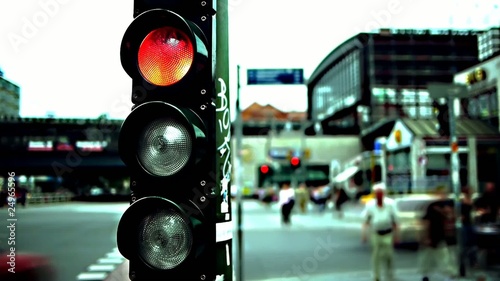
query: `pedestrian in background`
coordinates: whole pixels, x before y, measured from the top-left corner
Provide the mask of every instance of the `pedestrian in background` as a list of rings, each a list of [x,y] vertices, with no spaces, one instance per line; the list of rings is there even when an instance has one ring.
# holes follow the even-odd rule
[[[387,280],[391,281],[394,280],[394,252],[393,248],[395,243],[398,243],[399,238],[398,223],[394,200],[385,197],[385,192],[386,188],[384,183],[375,183],[372,190],[375,194],[375,198],[366,203],[364,214],[365,220],[363,224],[362,237],[362,242],[366,243],[368,239],[368,232],[370,232],[370,237],[372,249],[372,264],[375,281],[381,281],[381,266],[385,265]]]
[[[309,200],[310,200],[310,194],[306,184],[305,183],[301,183],[297,189],[295,193],[295,196],[301,212],[304,213],[306,213]]]
[[[487,182],[485,188],[485,190],[481,196],[476,203],[480,217],[479,220],[480,223],[495,223],[498,221],[500,214],[500,192],[495,191],[495,184],[492,182]]]
[[[294,189],[290,187],[290,181],[287,181],[283,182],[278,196],[279,204],[282,216],[282,223],[288,226],[291,222],[291,212],[294,206],[295,202],[295,194]]]
[[[349,200],[349,197],[346,192],[344,188],[336,185],[335,187],[334,185],[334,199],[335,209],[338,213],[339,218],[343,218],[342,205]]]
[[[472,268],[477,268],[477,257],[476,242],[474,230],[474,220],[473,216],[474,210],[474,205],[472,197],[472,191],[470,187],[464,187],[462,190],[462,197],[460,201],[460,217],[462,226],[461,231],[460,247],[461,251],[460,256],[460,275],[465,276],[467,265]]]
[[[419,270],[422,275],[422,281],[429,281],[429,275],[435,270],[446,275],[452,279],[458,277],[458,271],[456,259],[456,232],[455,221],[456,219],[453,200],[448,198],[446,191],[444,187],[438,187],[436,190],[436,200],[429,204],[426,209],[422,222],[423,226],[422,240],[422,244],[419,250]]]

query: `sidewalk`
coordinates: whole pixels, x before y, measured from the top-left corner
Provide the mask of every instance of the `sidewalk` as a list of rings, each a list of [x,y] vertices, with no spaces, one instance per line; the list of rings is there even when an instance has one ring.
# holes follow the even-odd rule
[[[371,272],[366,271],[364,272],[357,272],[335,273],[322,275],[304,276],[280,278],[260,280],[243,280],[246,281],[374,281]],[[422,280],[422,276],[412,269],[406,269],[404,270],[396,270],[394,281],[418,281]],[[495,277],[491,274],[477,274],[470,277],[455,279],[457,281],[499,281],[500,277]],[[445,281],[450,280],[443,276],[437,274],[429,276],[431,281]],[[483,275],[485,279],[478,278]],[[387,281],[383,277],[381,281]]]

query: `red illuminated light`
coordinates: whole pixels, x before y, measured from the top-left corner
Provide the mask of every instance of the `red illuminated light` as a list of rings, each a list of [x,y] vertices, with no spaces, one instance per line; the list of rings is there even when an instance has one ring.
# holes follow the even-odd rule
[[[290,161],[291,165],[296,166],[298,166],[300,163],[300,159],[297,157],[292,157]]]
[[[159,86],[168,86],[176,83],[182,79],[188,72],[194,60],[194,48],[193,43],[186,33],[178,29],[171,27],[162,27],[151,32],[146,36],[141,45],[138,52],[138,67],[143,77],[152,84]]]
[[[263,165],[260,167],[260,171],[264,174],[267,174],[269,171],[269,166],[265,165]]]

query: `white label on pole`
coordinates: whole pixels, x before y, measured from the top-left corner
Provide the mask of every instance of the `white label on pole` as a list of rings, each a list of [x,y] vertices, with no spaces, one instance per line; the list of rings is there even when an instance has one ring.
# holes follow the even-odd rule
[[[216,242],[220,242],[229,240],[233,238],[233,231],[234,229],[232,221],[227,221],[229,222],[216,223]]]

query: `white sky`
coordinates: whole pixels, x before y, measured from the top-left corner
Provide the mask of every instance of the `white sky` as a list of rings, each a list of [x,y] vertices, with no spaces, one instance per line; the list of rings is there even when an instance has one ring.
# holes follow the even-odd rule
[[[1,0],[0,5],[0,65],[5,77],[21,87],[21,117],[44,117],[49,111],[59,118],[94,118],[106,112],[112,118],[125,118],[130,112],[131,80],[122,69],[119,56],[119,50],[122,37],[132,18],[133,0]],[[245,70],[249,68],[303,68],[306,80],[316,67],[331,50],[353,35],[382,27],[405,28],[483,28],[500,24],[500,9],[494,9],[494,4],[500,4],[499,0],[308,0],[229,0],[230,82],[231,101],[234,105],[236,92],[236,66],[240,64],[242,71],[241,105],[244,109],[253,102],[268,103],[286,111],[306,111],[306,86],[245,86]]]

